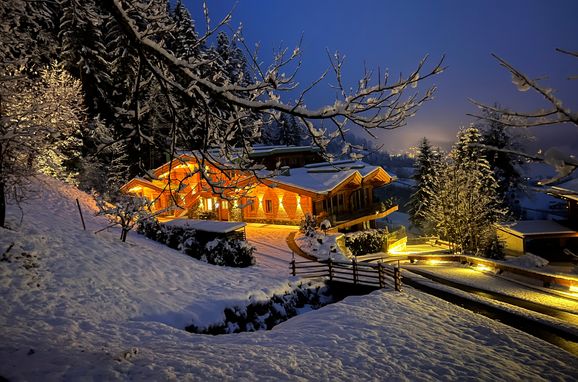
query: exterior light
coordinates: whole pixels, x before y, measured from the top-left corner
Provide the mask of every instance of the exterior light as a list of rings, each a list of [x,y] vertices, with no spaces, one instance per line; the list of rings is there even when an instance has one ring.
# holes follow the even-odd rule
[[[483,272],[491,271],[494,270],[490,267],[486,265],[482,264],[477,264],[476,267],[476,269]]]

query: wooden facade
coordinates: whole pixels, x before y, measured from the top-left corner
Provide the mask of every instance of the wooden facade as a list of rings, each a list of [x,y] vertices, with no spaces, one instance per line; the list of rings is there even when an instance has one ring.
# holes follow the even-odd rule
[[[153,211],[164,217],[184,217],[230,221],[239,221],[284,224],[299,224],[308,212],[320,220],[329,219],[333,225],[338,225],[350,220],[368,216],[363,227],[368,226],[376,212],[373,196],[373,189],[391,182],[392,178],[381,168],[353,161],[340,162],[340,167],[334,164],[318,164],[288,170],[286,175],[279,175],[273,178],[259,179],[239,171],[221,170],[211,165],[204,165],[201,169],[195,156],[185,154],[154,170],[154,181],[136,177],[122,187],[123,192],[141,196],[151,201]],[[201,177],[200,170],[224,186],[221,190],[215,190]],[[290,156],[299,157],[298,151],[280,152],[286,162]],[[270,163],[275,157],[263,156]]]

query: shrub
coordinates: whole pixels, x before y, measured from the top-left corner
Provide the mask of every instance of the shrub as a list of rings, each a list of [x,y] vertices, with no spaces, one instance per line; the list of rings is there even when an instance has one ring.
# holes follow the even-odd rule
[[[160,242],[164,242],[164,232],[160,224],[157,219],[153,218],[146,220],[142,220],[138,223],[137,228],[137,232],[152,240],[158,241]]]
[[[165,233],[165,239],[164,243],[168,246],[173,249],[178,249],[184,241],[183,237],[184,235],[185,229],[181,227],[177,226],[167,226],[162,226]]]
[[[200,258],[210,264],[239,267],[247,267],[255,264],[255,259],[253,255],[255,248],[245,241],[237,239],[214,239],[206,244],[205,249],[205,254]]]
[[[300,232],[307,236],[312,237],[316,236],[315,235],[316,227],[317,224],[315,219],[310,213],[306,213],[303,220],[301,221],[300,226]]]
[[[370,253],[382,252],[384,241],[386,238],[384,230],[376,229],[369,230],[356,232],[345,235],[345,244],[354,256],[358,256]]]
[[[197,232],[194,230],[185,230],[182,236],[182,240],[180,245],[178,249],[189,256],[194,257],[192,258],[200,259],[203,253],[203,246],[200,242],[197,236]]]
[[[141,221],[137,228],[137,232],[151,239],[167,245],[171,248],[178,250],[194,258],[202,260],[211,264],[236,267],[247,267],[255,264],[255,259],[253,255],[255,248],[243,240],[236,238],[219,238],[209,241],[207,233],[190,228],[179,226],[162,225],[155,219],[150,219],[145,221]]]

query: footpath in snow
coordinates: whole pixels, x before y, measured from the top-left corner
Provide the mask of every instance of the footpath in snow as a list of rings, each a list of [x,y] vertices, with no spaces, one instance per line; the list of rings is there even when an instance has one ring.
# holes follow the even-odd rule
[[[576,380],[578,359],[565,351],[522,332],[409,288],[402,293],[382,290],[366,296],[349,297],[338,303],[298,316],[268,331],[215,336],[191,334],[182,329],[187,324],[209,325],[223,319],[223,309],[261,299],[291,289],[296,280],[287,276],[285,257],[290,257],[282,234],[274,227],[249,228],[247,234],[259,253],[257,266],[241,269],[213,266],[186,256],[131,232],[127,243],[120,243],[116,229],[93,234],[109,223],[91,215],[95,205],[89,197],[73,188],[45,178],[44,184],[38,183],[36,197],[24,206],[24,219],[21,226],[17,207],[9,206],[9,221],[12,229],[0,229],[0,288],[0,376],[12,380],[197,380],[201,381],[306,380],[459,380],[468,379],[497,380]],[[76,207],[76,197],[82,203],[88,230],[83,232]]]

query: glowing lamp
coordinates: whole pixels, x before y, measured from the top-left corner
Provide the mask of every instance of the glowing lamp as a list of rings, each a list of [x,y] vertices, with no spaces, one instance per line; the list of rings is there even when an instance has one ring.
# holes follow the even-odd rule
[[[488,271],[492,271],[492,268],[486,265],[482,264],[477,264],[476,267],[477,270],[485,272]]]

